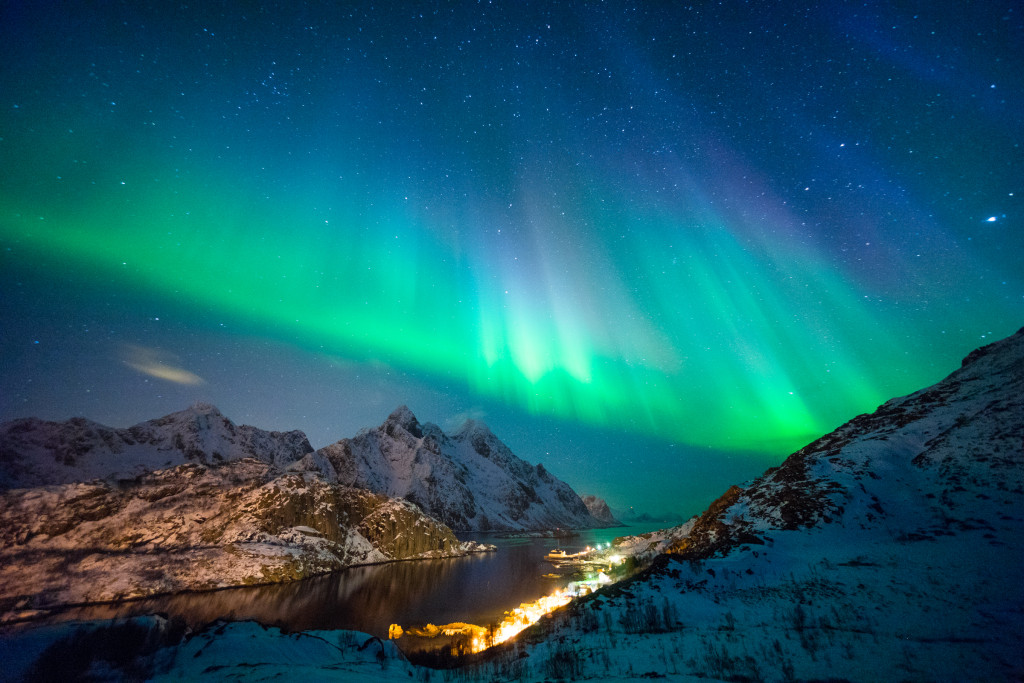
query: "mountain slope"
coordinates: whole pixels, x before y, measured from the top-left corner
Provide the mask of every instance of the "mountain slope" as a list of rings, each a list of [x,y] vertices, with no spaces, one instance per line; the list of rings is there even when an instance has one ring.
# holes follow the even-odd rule
[[[57,605],[113,600],[162,593],[294,580],[354,565],[423,557],[451,557],[484,548],[459,543],[451,531],[408,502],[327,482],[310,473],[282,472],[268,463],[246,459],[211,467],[191,463],[115,484],[96,482],[13,490],[0,494],[0,611],[46,608]]]
[[[605,526],[613,527],[616,526],[624,526],[620,521],[615,518],[605,500],[594,495],[583,495],[581,498],[591,515]]]
[[[511,667],[527,681],[561,676],[611,678],[646,674],[682,679],[784,680],[805,679],[876,680],[1018,680],[1024,676],[1024,588],[1020,572],[1024,534],[1024,331],[969,354],[960,369],[930,388],[887,402],[871,415],[862,415],[797,452],[745,488],[732,487],[701,516],[654,539],[631,539],[631,545],[668,549],[647,573],[587,598],[526,635],[522,644],[491,655],[492,664]]]
[[[509,530],[594,527],[602,525],[590,515],[580,498],[568,485],[549,474],[541,465],[533,466],[516,456],[481,422],[469,420],[453,434],[446,434],[434,424],[420,424],[408,408],[401,405],[379,427],[362,431],[353,439],[344,439],[316,452],[331,466],[328,474],[344,485],[361,487],[414,502],[431,515],[458,531]]]
[[[877,531],[881,525],[901,540],[929,540],[952,532],[990,526],[1015,508],[1024,492],[1024,329],[1009,338],[970,353],[958,370],[932,387],[887,402],[871,414],[861,415],[790,456],[780,467],[768,471],[744,491],[736,493],[736,502],[696,527],[689,538],[672,549],[690,558],[703,558],[722,553],[768,531],[819,528],[835,523],[852,531]]]
[[[197,403],[187,409],[125,429],[115,429],[81,418],[60,422],[52,422],[29,418],[16,420],[0,425],[0,489],[71,483],[99,478],[130,479],[145,472],[187,463],[216,463],[251,458],[283,466],[314,451],[302,431],[273,432],[246,425],[236,425],[209,404]]]

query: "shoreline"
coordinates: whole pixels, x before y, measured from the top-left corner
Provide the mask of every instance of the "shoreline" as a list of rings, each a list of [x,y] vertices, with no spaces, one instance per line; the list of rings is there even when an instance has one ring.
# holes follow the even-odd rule
[[[483,544],[473,541],[459,541],[464,544],[475,543],[476,547],[457,554],[446,553],[432,556],[401,558],[383,561],[358,563],[298,578],[281,581],[268,581],[201,588],[189,588],[181,590],[162,591],[146,594],[108,600],[96,600],[58,604],[35,608],[26,608],[20,612],[33,612],[33,615],[8,617],[19,610],[15,607],[0,614],[0,637],[10,628],[33,623],[46,624],[48,618],[57,616],[61,613],[84,608],[110,606],[138,603],[147,600],[181,596],[209,594],[233,590],[274,586],[298,583],[310,579],[320,578],[344,572],[354,568],[381,566],[403,563],[413,563],[434,560],[457,559],[483,553],[496,552],[498,548],[491,544]],[[29,600],[39,596],[35,594],[21,599]],[[60,623],[60,619],[53,623]]]

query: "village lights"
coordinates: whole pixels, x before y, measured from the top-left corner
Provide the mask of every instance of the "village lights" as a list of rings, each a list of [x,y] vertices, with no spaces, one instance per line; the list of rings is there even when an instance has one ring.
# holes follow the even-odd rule
[[[434,637],[441,634],[448,635],[463,633],[471,635],[470,646],[471,651],[476,653],[510,639],[552,612],[569,604],[573,598],[583,596],[593,592],[601,585],[612,583],[612,579],[603,573],[598,573],[595,579],[570,583],[566,588],[558,590],[531,603],[523,603],[518,607],[505,613],[505,618],[496,628],[491,637],[487,637],[487,630],[481,627],[460,622],[439,627],[429,624],[424,628],[413,628],[405,629],[394,623],[389,630],[389,638],[394,639],[401,638],[405,633],[423,637]]]

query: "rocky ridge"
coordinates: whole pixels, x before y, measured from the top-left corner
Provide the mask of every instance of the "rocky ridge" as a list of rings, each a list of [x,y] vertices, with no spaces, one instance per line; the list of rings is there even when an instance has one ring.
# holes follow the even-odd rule
[[[421,424],[407,407],[401,405],[378,427],[362,431],[352,439],[345,439],[321,449],[304,461],[331,479],[348,486],[356,486],[410,501],[457,531],[518,530],[595,527],[605,525],[590,514],[580,497],[566,484],[553,476],[541,465],[534,466],[517,457],[482,422],[469,420],[452,434],[446,434],[434,423]]]
[[[314,450],[302,431],[275,432],[246,425],[236,425],[211,404],[197,403],[186,409],[124,429],[111,428],[83,418],[74,418],[59,423],[26,417],[0,425],[0,489],[19,488],[102,479],[131,479],[146,472],[188,463],[213,464],[251,458],[283,467]]]
[[[595,519],[574,491],[539,465],[533,466],[513,454],[482,422],[470,420],[454,433],[446,434],[434,424],[421,424],[405,405],[394,411],[383,424],[315,452],[301,431],[273,432],[234,423],[212,405],[198,403],[184,410],[125,429],[111,428],[79,417],[56,423],[29,417],[0,424],[0,490],[97,480],[127,481],[148,472],[188,463],[216,465],[251,458],[282,468],[319,474],[327,480],[408,500],[458,531],[511,531],[608,526],[618,522]]]
[[[404,559],[455,556],[484,548],[459,542],[448,528],[423,514],[415,505],[364,490],[344,487],[304,472],[281,472],[269,463],[246,459],[217,466],[190,464],[146,474],[118,484],[99,481],[9,491],[0,498],[0,611],[16,614],[60,605],[117,600],[163,593],[295,580],[350,566]]]

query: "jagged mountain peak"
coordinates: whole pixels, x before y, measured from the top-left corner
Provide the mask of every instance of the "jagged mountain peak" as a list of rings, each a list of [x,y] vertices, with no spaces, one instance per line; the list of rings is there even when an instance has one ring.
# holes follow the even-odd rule
[[[181,420],[189,420],[199,416],[215,417],[228,419],[215,405],[205,402],[197,401],[185,408],[146,422]]]
[[[407,406],[403,404],[396,408],[387,418],[381,426],[389,435],[394,435],[394,429],[399,428],[417,438],[422,438],[424,431],[424,426],[420,423],[415,415]]]
[[[590,494],[580,496],[591,515],[596,519],[609,526],[623,526],[621,522],[615,518],[605,500],[597,496]]]
[[[196,401],[185,410],[180,412],[190,412],[196,414],[219,416],[223,417],[223,413],[213,404],[201,401]]]
[[[569,486],[518,457],[481,421],[469,420],[453,433],[447,435],[434,423],[420,423],[406,406],[400,406],[377,428],[364,430],[351,439],[343,439],[318,451],[324,462],[329,463],[340,483],[361,487],[413,502],[454,529],[475,531],[600,526]]]
[[[393,410],[386,421],[402,425],[403,427],[409,426],[420,425],[415,415],[407,405],[403,404]]]
[[[188,423],[198,424],[202,428],[208,428],[213,424],[234,423],[228,418],[214,405],[203,402],[195,402],[186,408],[142,423],[144,425],[152,424],[161,426],[166,425]]]

